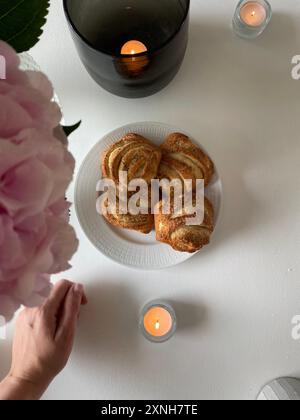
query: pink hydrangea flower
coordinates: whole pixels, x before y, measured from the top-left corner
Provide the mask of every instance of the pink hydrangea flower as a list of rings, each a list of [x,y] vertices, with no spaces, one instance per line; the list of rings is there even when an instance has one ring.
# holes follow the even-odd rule
[[[24,72],[19,69],[19,57],[6,43],[0,41],[0,54],[6,58],[6,80],[0,80],[0,314],[8,320],[21,305],[36,306],[48,295],[51,288],[50,275],[70,268],[69,261],[77,249],[78,243],[73,229],[68,223],[68,212],[69,204],[65,200],[65,194],[73,176],[75,162],[65,145],[67,141],[66,137],[61,139],[62,133],[57,131],[61,118],[61,113],[57,104],[52,101],[53,89],[46,76],[38,72]]]

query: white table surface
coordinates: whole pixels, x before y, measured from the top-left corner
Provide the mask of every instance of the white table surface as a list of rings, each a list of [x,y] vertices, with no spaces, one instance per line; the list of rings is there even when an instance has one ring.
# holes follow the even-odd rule
[[[258,40],[249,42],[235,37],[230,25],[237,0],[192,0],[190,42],[185,61],[177,77],[166,89],[152,97],[138,100],[127,100],[113,96],[101,89],[91,80],[79,60],[64,18],[61,0],[52,0],[50,16],[41,41],[32,51],[33,56],[53,82],[62,103],[66,120],[70,124],[82,119],[82,126],[71,138],[71,149],[77,159],[77,170],[88,151],[105,133],[126,123],[147,120],[164,122],[181,127],[196,136],[213,157],[223,179],[225,197],[223,214],[211,246],[185,264],[160,272],[143,272],[124,268],[108,260],[94,249],[81,230],[73,210],[72,221],[80,240],[80,248],[73,260],[73,269],[63,276],[85,283],[90,302],[82,313],[75,348],[68,366],[47,391],[45,399],[253,399],[266,381],[282,375],[300,376],[300,341],[292,340],[292,318],[300,312],[300,263],[299,258],[300,236],[300,83],[291,78],[291,58],[300,52],[300,2],[296,0],[272,0],[274,16],[268,31]],[[138,331],[138,314],[143,304],[154,298],[164,298],[173,302],[178,314],[180,330],[168,344],[153,345],[145,341]],[[12,330],[11,324],[8,341],[0,341],[1,355],[0,374],[4,375],[9,365]]]

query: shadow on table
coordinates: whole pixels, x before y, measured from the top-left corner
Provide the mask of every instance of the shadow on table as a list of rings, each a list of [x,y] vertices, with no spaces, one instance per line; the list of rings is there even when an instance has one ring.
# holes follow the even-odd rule
[[[78,334],[77,341],[78,348],[85,360],[95,363],[99,361],[103,364],[111,363],[113,365],[118,364],[119,360],[127,364],[134,363],[138,354],[138,347],[137,343],[138,335],[139,306],[133,299],[129,291],[124,284],[104,283],[97,280],[88,288],[88,297],[89,299],[88,310],[82,312]]]
[[[203,304],[198,302],[199,301],[194,302],[188,301],[171,301],[170,303],[173,307],[175,311],[177,319],[178,332],[181,334],[183,332],[190,332],[195,329],[203,328],[208,320],[208,313],[207,309]]]
[[[132,297],[134,294],[126,287],[125,282],[117,285],[113,283],[103,283],[96,281],[88,290],[89,303],[87,309],[82,311],[77,339],[77,345],[84,360],[89,360],[95,362],[98,360],[105,364],[110,363],[113,365],[131,364],[136,365],[137,361],[143,357],[141,350],[145,340],[139,329],[139,320],[141,308],[141,302],[136,302]],[[208,314],[207,309],[202,303],[189,301],[171,301],[170,303],[174,308],[177,316],[178,330],[184,332],[204,327],[208,320]]]
[[[146,395],[151,399],[159,399],[162,395],[166,400],[178,395],[178,375],[182,371],[183,381],[188,381],[180,364],[183,352],[188,360],[194,349],[186,345],[186,338],[191,341],[190,330],[207,329],[208,314],[205,307],[195,301],[185,300],[172,302],[178,318],[178,332],[169,342],[162,344],[149,343],[142,335],[138,325],[142,301],[136,301],[132,296],[136,295],[123,276],[122,283],[112,278],[106,283],[101,283],[101,274],[94,284],[89,285],[87,291],[89,299],[89,304],[82,312],[76,340],[76,345],[72,357],[74,364],[80,365],[80,369],[84,374],[80,385],[85,389],[93,384],[95,390],[93,394],[97,395],[106,392],[110,395],[113,391],[115,396],[126,395],[126,398],[134,398]],[[184,392],[184,396],[187,400],[191,394],[191,390],[187,388]]]

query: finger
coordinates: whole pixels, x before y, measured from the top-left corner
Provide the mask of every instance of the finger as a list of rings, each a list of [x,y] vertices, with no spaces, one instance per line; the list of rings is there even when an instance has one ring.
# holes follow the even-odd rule
[[[51,292],[49,297],[45,302],[43,306],[43,308],[45,311],[53,316],[55,316],[59,310],[68,292],[72,286],[74,284],[69,281],[65,280],[60,280],[54,287]]]
[[[79,284],[74,284],[69,290],[66,296],[62,310],[62,312],[55,336],[55,340],[63,339],[64,340],[68,339],[72,340],[75,334],[77,323],[78,317],[84,294],[83,286]]]
[[[87,305],[88,303],[88,299],[86,295],[84,290],[83,289],[82,302],[81,300],[81,305]]]

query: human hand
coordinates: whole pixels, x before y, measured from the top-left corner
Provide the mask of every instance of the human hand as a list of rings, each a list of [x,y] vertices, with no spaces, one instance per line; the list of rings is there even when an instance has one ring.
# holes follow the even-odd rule
[[[0,399],[6,399],[2,389],[11,389],[14,399],[24,399],[15,394],[25,392],[25,398],[34,399],[40,398],[56,375],[61,372],[67,363],[73,347],[76,328],[81,305],[87,304],[87,300],[82,285],[74,284],[68,281],[60,281],[53,289],[50,296],[41,307],[33,309],[26,309],[18,316],[13,344],[12,365],[9,375],[0,386]]]

